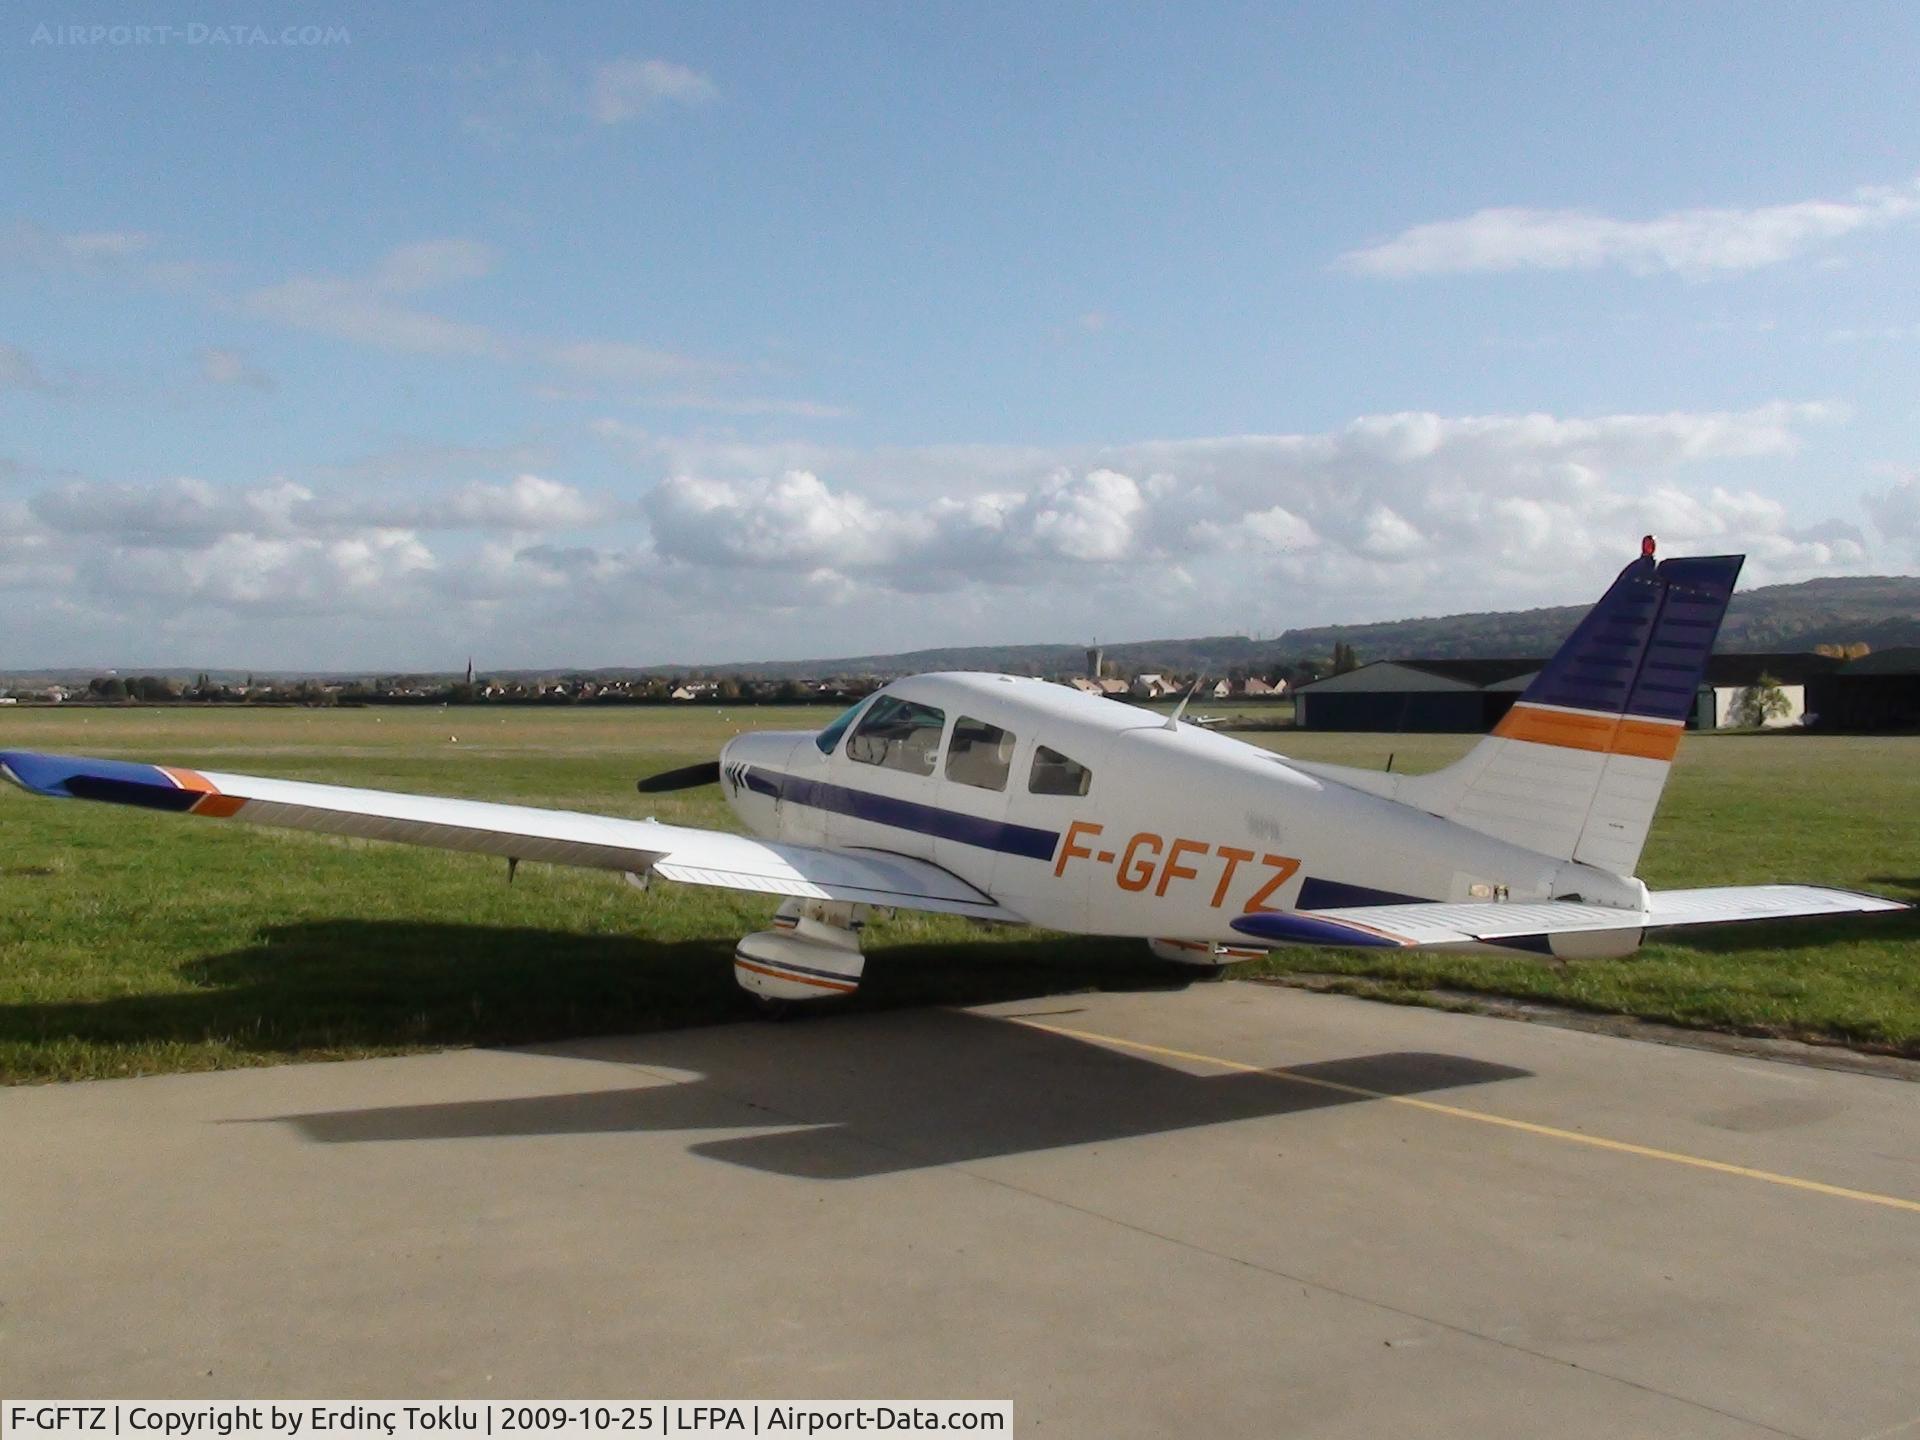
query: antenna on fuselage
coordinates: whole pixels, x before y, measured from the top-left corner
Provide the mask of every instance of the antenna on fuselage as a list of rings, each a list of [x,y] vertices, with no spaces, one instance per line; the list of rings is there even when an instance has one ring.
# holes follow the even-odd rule
[[[1203,682],[1204,677],[1197,677],[1187,693],[1179,702],[1169,717],[1164,728],[1169,731],[1176,730],[1185,710]]]

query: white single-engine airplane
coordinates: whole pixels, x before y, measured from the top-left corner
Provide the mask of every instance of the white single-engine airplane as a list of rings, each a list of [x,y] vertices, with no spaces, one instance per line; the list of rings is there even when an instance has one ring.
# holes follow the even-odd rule
[[[1291,760],[1245,743],[1041,680],[979,673],[926,674],[888,684],[817,733],[743,733],[713,762],[640,782],[646,792],[716,781],[754,838],[655,822],[29,752],[0,752],[0,771],[35,794],[100,800],[299,829],[587,867],[786,897],[771,928],[740,940],[734,970],[744,988],[769,1001],[816,999],[854,991],[864,968],[857,935],[870,908],[909,908],[1088,934],[1146,937],[1163,957],[1213,968],[1285,944],[1518,951],[1573,958],[1625,956],[1651,928],[1907,908],[1871,895],[1791,884],[1651,892],[1633,873],[1743,557],[1654,558],[1650,539],[1492,733],[1459,762],[1429,775],[1396,775]]]

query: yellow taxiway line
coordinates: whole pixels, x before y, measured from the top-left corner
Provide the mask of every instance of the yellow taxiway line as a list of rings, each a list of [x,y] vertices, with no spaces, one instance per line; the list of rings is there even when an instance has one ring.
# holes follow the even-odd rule
[[[1283,1067],[1265,1067],[1106,1034],[1075,1029],[1017,1017],[1005,1017],[1020,1025],[1064,1037],[1270,1078],[1363,1098],[1388,1102],[1454,1118],[1617,1153],[1768,1183],[1777,1186],[1911,1212],[1920,1213],[1920,1201],[1850,1188],[1527,1121],[1411,1096],[1390,1093],[1302,1074]]]

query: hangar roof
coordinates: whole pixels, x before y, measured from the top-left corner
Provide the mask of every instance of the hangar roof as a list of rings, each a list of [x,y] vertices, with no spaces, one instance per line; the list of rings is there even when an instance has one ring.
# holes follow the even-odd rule
[[[1813,677],[1834,672],[1844,663],[1839,659],[1808,652],[1716,654],[1709,658],[1704,684],[1717,687],[1753,685],[1765,674],[1784,684],[1802,684]]]
[[[1920,647],[1904,646],[1871,653],[1846,663],[1840,672],[1848,676],[1871,674],[1894,675],[1920,675]]]
[[[1414,658],[1373,662],[1348,672],[1296,687],[1301,690],[1394,692],[1407,691],[1523,690],[1546,662],[1537,658],[1496,658],[1440,659]],[[1920,647],[1903,647],[1849,663],[1809,652],[1772,652],[1711,655],[1704,683],[1719,687],[1752,685],[1765,673],[1784,684],[1803,684],[1809,679],[1845,668],[1848,673],[1920,673]]]
[[[1371,662],[1352,671],[1311,682],[1297,690],[1398,692],[1409,690],[1471,691],[1538,671],[1546,663],[1539,659],[1411,659]]]

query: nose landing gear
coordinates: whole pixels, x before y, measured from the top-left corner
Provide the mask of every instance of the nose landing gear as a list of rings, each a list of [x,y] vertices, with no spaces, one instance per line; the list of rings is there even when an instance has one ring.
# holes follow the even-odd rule
[[[865,965],[857,934],[864,922],[862,907],[840,902],[788,899],[779,908],[772,928],[742,937],[736,948],[734,964],[735,981],[757,999],[777,1007],[853,993],[857,988]]]

